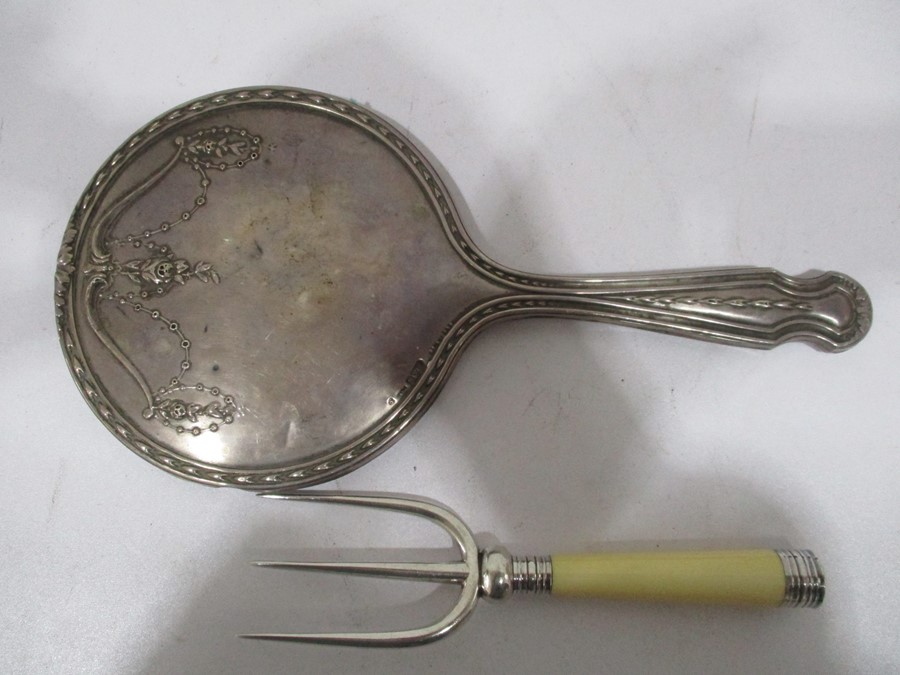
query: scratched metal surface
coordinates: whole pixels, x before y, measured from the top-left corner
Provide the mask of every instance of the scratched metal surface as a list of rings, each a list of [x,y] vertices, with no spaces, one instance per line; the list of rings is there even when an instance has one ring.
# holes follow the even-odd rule
[[[503,295],[504,290],[473,272],[455,251],[421,184],[389,147],[370,132],[316,106],[260,98],[247,104],[204,110],[156,134],[98,194],[74,240],[64,246],[73,268],[63,342],[78,341],[77,362],[90,373],[84,379],[103,389],[109,401],[94,407],[111,409],[144,440],[130,445],[155,444],[190,462],[214,468],[200,475],[180,471],[182,476],[197,477],[227,469],[236,474],[333,460],[370,434],[376,423],[395,409],[415,368],[426,360],[451,321],[476,300]]]
[[[100,1],[67,7],[7,2],[0,25],[4,100],[0,103],[1,371],[3,436],[0,549],[4,596],[0,650],[12,672],[454,672],[503,668],[534,672],[776,672],[799,666],[815,672],[889,672],[899,667],[894,602],[887,588],[900,552],[896,522],[898,360],[900,163],[898,13],[893,3],[732,3],[726,8],[700,1],[502,5],[375,2],[301,6],[235,3],[164,4],[140,9]],[[246,631],[389,628],[433,617],[451,601],[446,590],[253,570],[246,561],[266,556],[333,555],[334,549],[446,547],[445,539],[395,518],[268,503],[236,490],[218,490],[177,479],[134,457],[98,423],[73,386],[58,346],[52,307],[54,265],[68,217],[88,179],[125,137],[161,111],[204,93],[258,83],[322,90],[370,104],[426,146],[453,179],[474,240],[485,252],[521,270],[578,273],[761,264],[798,274],[814,268],[846,270],[866,286],[876,308],[873,330],[859,346],[838,356],[793,345],[758,353],[607,326],[547,320],[497,326],[475,340],[427,418],[378,460],[325,487],[421,493],[450,505],[474,528],[523,553],[645,546],[797,545],[816,549],[829,575],[826,603],[820,611],[772,613],[542,601],[481,606],[458,634],[419,651],[372,651],[248,643],[233,636]]]

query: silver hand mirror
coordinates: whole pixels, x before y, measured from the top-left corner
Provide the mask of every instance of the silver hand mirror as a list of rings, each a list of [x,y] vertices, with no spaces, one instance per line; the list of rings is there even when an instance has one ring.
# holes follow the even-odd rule
[[[735,345],[764,348],[799,339],[829,351],[842,351],[862,339],[871,321],[871,306],[862,287],[838,272],[800,279],[762,268],[711,269],[687,272],[576,277],[527,274],[502,266],[480,252],[466,232],[444,182],[422,152],[389,122],[355,103],[307,90],[261,88],[219,93],[186,104],[155,119],[128,139],[99,170],[79,201],[66,232],[57,267],[56,303],[58,328],[67,361],[86,400],[105,425],[133,451],[166,471],[203,483],[255,489],[311,485],[334,479],[365,463],[394,443],[430,407],[464,348],[480,330],[497,321],[523,317],[566,317],[606,322]]]

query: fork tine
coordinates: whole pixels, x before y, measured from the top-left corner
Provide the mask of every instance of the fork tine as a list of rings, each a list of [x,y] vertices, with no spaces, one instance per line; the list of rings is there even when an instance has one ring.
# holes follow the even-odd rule
[[[477,594],[462,594],[451,611],[438,621],[428,626],[412,629],[384,632],[340,633],[253,633],[240,635],[241,638],[252,639],[366,647],[406,647],[420,645],[435,641],[445,636],[467,620],[471,613],[477,599]]]
[[[385,509],[422,517],[438,525],[450,536],[462,555],[462,561],[445,563],[362,562],[302,562],[258,561],[256,566],[346,573],[444,583],[460,584],[461,593],[452,609],[439,621],[426,627],[388,632],[338,633],[264,633],[244,634],[239,637],[254,639],[368,647],[403,647],[428,643],[443,637],[466,620],[475,607],[479,592],[479,552],[472,532],[454,512],[438,504],[420,499],[369,493],[306,492],[274,492],[258,493],[261,497],[297,501],[333,503]]]
[[[396,646],[388,636],[383,634],[343,633],[299,634],[273,633],[253,633],[239,635],[239,638],[278,641],[353,646]]]
[[[238,635],[241,638],[273,641],[296,642],[312,644],[335,645],[362,647],[407,647],[425,644],[436,640],[446,635],[456,624],[448,626],[442,622],[431,626],[417,629],[386,632],[342,633],[254,633]]]
[[[258,493],[259,497],[296,501],[331,503],[385,509],[422,517],[439,525],[449,534],[461,551],[468,564],[477,568],[477,546],[472,533],[466,524],[452,511],[438,504],[419,498],[410,498],[374,493],[346,493],[326,491],[303,491],[301,492],[268,492]]]
[[[400,578],[409,580],[448,583],[460,583],[465,581],[469,573],[469,567],[464,562],[448,563],[433,563],[367,562],[304,562],[282,561],[254,561],[254,565],[261,567],[287,569],[298,569],[329,572],[333,572],[389,578]]]
[[[345,493],[329,491],[304,491],[295,493],[287,492],[261,492],[258,496],[269,499],[276,499],[296,501],[333,503],[399,511],[410,514],[426,517],[444,523],[449,516],[456,516],[446,508],[422,499],[412,499],[390,495],[360,492],[354,493]]]

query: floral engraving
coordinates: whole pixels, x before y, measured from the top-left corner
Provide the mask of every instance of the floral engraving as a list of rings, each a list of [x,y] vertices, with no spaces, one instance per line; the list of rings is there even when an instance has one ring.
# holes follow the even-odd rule
[[[228,168],[240,168],[247,162],[258,158],[260,138],[248,134],[247,130],[225,127],[221,129],[214,128],[200,131],[184,140],[185,155],[184,161],[197,164],[207,168],[217,168],[221,170]]]
[[[195,385],[189,389],[206,392],[215,399],[205,404],[179,397],[171,397],[167,395],[184,389],[180,383],[163,389],[154,397],[152,405],[143,411],[146,419],[156,418],[165,426],[171,426],[179,433],[189,432],[196,436],[204,430],[200,426],[186,427],[187,423],[197,424],[205,418],[209,423],[207,428],[211,431],[217,431],[220,424],[229,424],[233,422],[237,409],[233,396],[224,395],[216,388],[207,389],[204,385]]]
[[[213,127],[174,140],[175,155],[139,188],[127,195],[109,211],[116,220],[153,185],[182,162],[188,164],[198,177],[198,190],[190,204],[176,211],[177,215],[152,228],[118,237],[110,236],[104,241],[112,254],[94,253],[84,270],[98,283],[97,299],[130,307],[136,313],[163,324],[181,349],[182,356],[168,384],[154,388],[115,343],[106,339],[101,327],[94,329],[102,341],[135,378],[147,397],[147,405],[143,412],[144,419],[154,419],[180,433],[200,434],[205,431],[217,432],[222,424],[232,424],[239,410],[234,397],[202,382],[187,383],[184,378],[192,367],[191,342],[178,321],[146,303],[163,297],[193,280],[217,285],[222,280],[212,263],[200,260],[195,262],[176,254],[169,246],[157,242],[179,224],[187,223],[207,202],[211,180],[207,171],[239,169],[259,157],[261,139],[246,130],[228,127]],[[57,266],[68,280],[73,263],[72,241],[76,230],[67,231]],[[122,259],[113,252],[124,246],[147,252],[145,256]]]
[[[178,258],[166,247],[161,247],[159,254],[147,258],[130,260],[117,266],[114,273],[120,273],[141,287],[141,297],[160,296],[167,294],[175,285],[183,285],[192,278],[196,278],[202,282],[218,284],[221,279],[210,263],[200,261],[192,265],[186,259]]]

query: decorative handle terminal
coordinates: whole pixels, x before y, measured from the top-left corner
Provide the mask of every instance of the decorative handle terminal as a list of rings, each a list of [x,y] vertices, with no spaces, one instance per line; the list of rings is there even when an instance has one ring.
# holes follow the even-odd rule
[[[553,284],[540,277],[531,278],[530,294],[506,298],[506,306],[522,316],[558,316],[598,321],[732,345],[768,349],[789,341],[803,341],[829,352],[844,351],[859,342],[867,332],[872,322],[872,306],[868,295],[862,286],[844,274],[829,272],[815,276],[793,277],[769,268],[724,268],[675,272],[590,278],[561,277]]]

